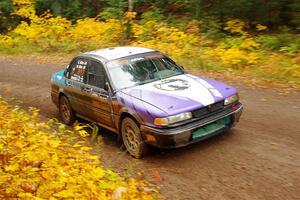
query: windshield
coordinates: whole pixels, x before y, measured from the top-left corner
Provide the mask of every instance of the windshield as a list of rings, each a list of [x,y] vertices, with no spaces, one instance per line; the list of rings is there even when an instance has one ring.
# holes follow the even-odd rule
[[[108,71],[111,77],[113,83],[117,89],[120,89],[137,85],[139,85],[163,79],[184,73],[183,69],[176,65],[174,61],[163,55],[159,54],[153,55],[140,55],[133,57],[122,59],[112,61],[107,64]]]

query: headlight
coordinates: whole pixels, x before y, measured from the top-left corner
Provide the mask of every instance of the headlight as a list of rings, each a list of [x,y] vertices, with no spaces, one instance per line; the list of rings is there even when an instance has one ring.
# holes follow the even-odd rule
[[[229,97],[224,100],[224,105],[228,105],[239,100],[239,98],[238,94],[236,94],[234,95]]]
[[[192,113],[190,112],[185,112],[187,113],[183,113],[176,115],[164,118],[155,118],[154,123],[155,125],[164,126],[165,126],[179,122],[192,118]]]

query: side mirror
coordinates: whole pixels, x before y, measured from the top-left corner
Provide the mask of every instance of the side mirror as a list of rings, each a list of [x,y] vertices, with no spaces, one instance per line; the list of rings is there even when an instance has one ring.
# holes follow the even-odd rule
[[[179,66],[184,73],[186,73],[186,71],[183,66],[179,65]]]
[[[110,86],[108,82],[105,82],[104,90],[109,91],[110,91]]]

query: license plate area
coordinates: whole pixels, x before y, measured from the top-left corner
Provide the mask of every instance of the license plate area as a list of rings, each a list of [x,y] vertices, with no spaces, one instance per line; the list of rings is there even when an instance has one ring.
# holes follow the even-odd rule
[[[228,116],[227,117],[220,119],[212,123],[211,123],[193,131],[192,135],[192,139],[197,139],[197,138],[211,134],[221,129],[226,127],[227,126],[231,123],[231,118],[232,117]]]

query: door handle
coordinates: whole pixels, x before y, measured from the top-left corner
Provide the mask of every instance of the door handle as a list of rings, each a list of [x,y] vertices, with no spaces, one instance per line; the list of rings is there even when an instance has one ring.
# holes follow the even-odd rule
[[[92,88],[87,87],[83,87],[80,89],[84,92],[92,92]]]
[[[69,85],[70,87],[71,83],[69,80],[65,80],[67,81],[65,82],[68,87]]]

